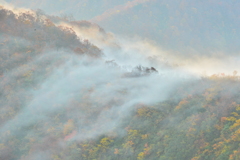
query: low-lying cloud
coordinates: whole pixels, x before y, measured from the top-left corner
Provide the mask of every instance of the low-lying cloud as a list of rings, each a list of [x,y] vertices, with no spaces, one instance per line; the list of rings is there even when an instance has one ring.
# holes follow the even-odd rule
[[[54,24],[53,31],[56,31],[58,25],[69,27],[75,32],[77,37],[70,43],[68,42],[60,47],[53,45],[51,47],[42,45],[41,50],[26,52],[26,48],[31,49],[36,48],[33,40],[26,37],[20,38],[14,34],[8,33],[0,33],[8,37],[8,43],[0,49],[1,56],[1,60],[6,60],[2,64],[0,88],[0,102],[2,107],[0,110],[3,114],[1,118],[0,124],[1,143],[6,143],[13,137],[18,137],[43,142],[50,141],[53,136],[53,148],[50,144],[45,148],[40,145],[31,145],[30,159],[40,159],[43,151],[45,155],[44,159],[51,159],[47,156],[56,149],[65,147],[70,140],[81,142],[85,140],[98,138],[99,136],[116,132],[120,134],[124,134],[124,129],[120,127],[124,119],[131,115],[139,104],[152,105],[163,101],[169,99],[178,87],[185,84],[200,80],[203,72],[211,73],[223,71],[232,72],[238,62],[237,57],[231,57],[227,59],[223,56],[219,58],[214,57],[208,58],[205,56],[194,56],[190,57],[178,56],[171,52],[163,50],[153,42],[149,40],[143,40],[137,37],[131,38],[123,37],[102,31],[98,26],[91,25],[87,27],[78,26],[77,23],[63,22]],[[87,51],[80,55],[74,52],[75,46],[82,45],[81,47],[86,47],[86,43],[93,43],[92,47],[98,47],[102,50],[102,54],[98,57],[89,56]],[[141,74],[146,71],[140,69],[144,67],[148,69],[152,67],[157,71],[146,74]],[[199,94],[206,86],[203,81]],[[10,47],[10,44],[14,44],[18,41],[18,46]],[[53,44],[60,39],[56,38],[51,40]],[[0,43],[4,43],[5,39],[1,39]],[[64,31],[59,30],[55,33],[61,33]],[[101,53],[97,48],[96,54]],[[10,53],[7,57],[5,53]]]

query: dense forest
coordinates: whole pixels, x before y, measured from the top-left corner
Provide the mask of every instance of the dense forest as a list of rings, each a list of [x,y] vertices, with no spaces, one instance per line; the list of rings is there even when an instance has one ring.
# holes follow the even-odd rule
[[[102,36],[109,36],[104,30],[95,24],[85,21],[73,21],[65,17],[50,16],[45,14],[40,10],[36,11],[20,9],[11,9],[0,5],[0,155],[0,160],[145,160],[240,160],[240,86],[238,72],[233,70],[231,74],[218,73],[211,75],[205,75],[197,76],[181,69],[177,65],[162,61],[160,65],[155,64],[154,57],[146,57],[142,64],[129,66],[111,57],[122,59],[127,55],[121,55],[121,46],[115,45],[111,51],[116,53],[108,59],[109,53],[104,53],[104,48],[99,47],[84,37],[80,37],[77,28],[93,28]],[[100,41],[107,41],[105,38]]]

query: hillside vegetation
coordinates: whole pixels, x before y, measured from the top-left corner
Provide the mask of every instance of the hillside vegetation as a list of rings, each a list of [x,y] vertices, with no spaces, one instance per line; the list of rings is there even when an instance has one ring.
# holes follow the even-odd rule
[[[151,66],[143,67],[144,73],[135,68],[131,71],[124,70],[116,64],[117,67],[110,66],[104,61],[104,52],[86,39],[77,36],[72,28],[56,25],[53,21],[61,21],[67,23],[76,23],[60,17],[52,17],[39,12],[31,11],[11,10],[0,6],[0,13],[0,138],[0,160],[7,160],[96,160],[228,160],[240,160],[240,86],[238,73],[234,70],[232,75],[218,74],[187,79],[172,75],[166,76],[157,73],[161,68],[156,69]],[[77,23],[81,26],[88,27],[92,24],[85,22]]]

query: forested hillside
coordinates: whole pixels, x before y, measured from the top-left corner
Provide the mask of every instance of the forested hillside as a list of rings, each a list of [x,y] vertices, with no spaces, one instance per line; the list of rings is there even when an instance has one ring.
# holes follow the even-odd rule
[[[240,160],[240,154],[240,78],[237,71],[232,71],[232,74],[217,73],[212,75],[201,75],[188,72],[176,64],[163,60],[157,60],[152,56],[140,54],[138,49],[133,51],[126,49],[112,37],[97,25],[84,21],[71,21],[65,17],[49,16],[39,11],[19,9],[10,9],[0,5],[0,156],[0,160],[153,160]],[[83,35],[88,35],[92,39],[96,36],[103,46],[96,46]],[[110,49],[105,49],[103,45],[111,45]]]

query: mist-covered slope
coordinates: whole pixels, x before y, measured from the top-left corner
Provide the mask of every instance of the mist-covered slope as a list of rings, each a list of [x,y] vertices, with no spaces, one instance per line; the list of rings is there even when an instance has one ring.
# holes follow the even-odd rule
[[[234,0],[226,1],[204,0],[206,1],[188,0],[174,0],[170,1],[164,0],[150,0],[146,1],[136,0],[115,7],[92,19],[92,20],[107,29],[119,34],[132,35],[137,35],[154,40],[160,45],[166,49],[176,52],[179,54],[191,54],[195,52],[199,54],[205,54],[209,55],[215,53],[234,54],[238,54],[240,50],[238,43],[239,39],[239,19],[240,12],[239,11],[240,2]]]
[[[65,17],[50,16],[39,11],[11,8],[1,5],[0,12],[0,127],[0,159],[7,160],[73,160],[78,159],[85,160],[113,160],[117,159],[132,160],[138,159],[183,160],[206,160],[211,159],[222,160],[231,159],[238,160],[240,155],[239,145],[240,137],[239,116],[240,112],[239,77],[236,70],[229,74],[218,72],[212,75],[205,75],[200,72],[192,72],[193,65],[183,65],[184,61],[178,57],[165,52],[147,41],[141,41],[137,39],[125,39],[105,31],[96,24],[85,21],[71,21]],[[198,63],[197,59],[192,59],[193,63]],[[202,67],[208,68],[210,66],[206,65]]]
[[[65,1],[41,0],[37,1],[17,0],[5,0],[5,1],[17,6],[36,9],[39,8],[50,14],[61,15],[71,15],[77,19],[85,20],[86,19],[99,24],[107,30],[116,33],[127,36],[138,36],[156,41],[160,45],[165,49],[170,50],[179,54],[200,54],[211,55],[216,54],[235,55],[239,53],[240,49],[238,44],[239,38],[239,20],[240,14],[239,9],[240,5],[239,1],[233,0],[226,1],[224,0],[206,0],[202,1],[192,0],[174,0],[170,1],[164,0],[120,0],[116,1],[106,0],[87,0],[77,1],[73,0]]]

